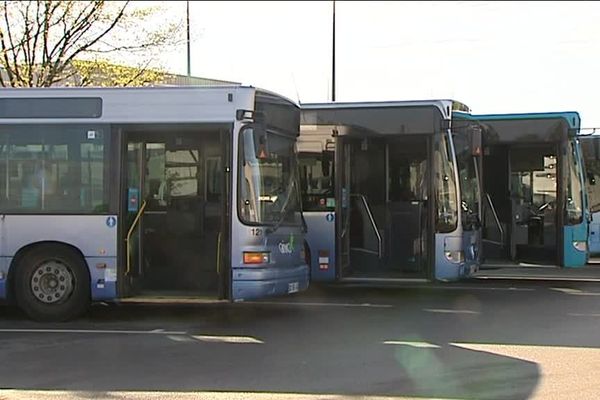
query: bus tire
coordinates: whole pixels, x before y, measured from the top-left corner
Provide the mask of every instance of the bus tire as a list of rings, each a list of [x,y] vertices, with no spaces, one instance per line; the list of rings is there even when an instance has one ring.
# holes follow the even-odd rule
[[[18,306],[31,318],[37,321],[60,322],[80,317],[88,308],[90,303],[90,282],[89,273],[85,262],[79,254],[73,250],[64,246],[56,245],[39,245],[28,251],[23,256],[16,266],[15,285],[15,293]]]

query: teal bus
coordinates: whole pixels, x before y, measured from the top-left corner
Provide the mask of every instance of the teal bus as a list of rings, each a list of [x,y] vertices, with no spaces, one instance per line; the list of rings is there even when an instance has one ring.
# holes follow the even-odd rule
[[[556,265],[564,267],[584,267],[588,260],[588,234],[590,217],[585,189],[583,155],[577,135],[580,128],[580,115],[576,112],[476,115],[458,112],[453,115],[459,126],[461,119],[467,127],[477,122],[482,131],[481,183],[483,204],[481,239],[482,249],[486,264],[514,265],[519,264],[535,264]]]

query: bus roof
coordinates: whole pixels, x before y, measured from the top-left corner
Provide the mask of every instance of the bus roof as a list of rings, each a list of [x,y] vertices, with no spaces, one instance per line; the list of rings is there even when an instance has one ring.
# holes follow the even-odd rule
[[[468,113],[471,110],[464,103],[449,99],[434,99],[430,100],[418,100],[396,101],[374,101],[352,102],[336,102],[314,103],[302,103],[300,108],[309,110],[320,109],[334,109],[357,108],[375,108],[390,107],[394,108],[409,107],[430,107],[434,106],[439,108],[445,115],[443,116],[447,117],[448,111],[460,111]]]
[[[72,123],[93,121],[99,123],[160,123],[229,122],[234,121],[237,109],[254,110],[256,97],[271,102],[275,101],[298,108],[296,103],[275,93],[249,86],[234,85],[224,86],[170,86],[121,88],[79,87],[21,88],[4,89],[0,91],[0,124],[12,123],[30,123],[65,122]]]
[[[417,101],[348,102],[330,103],[314,103],[301,105],[301,125],[303,132],[317,131],[319,127],[336,128],[337,134],[342,135],[364,136],[371,135],[422,134],[430,134],[442,131],[445,120],[449,120],[454,109],[469,110],[464,104],[448,100],[419,100]]]
[[[580,115],[576,112],[569,111],[567,112],[553,112],[535,113],[491,114],[476,115],[457,112],[453,115],[455,121],[472,121],[478,123],[484,130],[485,139],[490,143],[514,143],[518,142],[523,143],[556,142],[575,135],[580,128]],[[461,130],[460,123],[453,124],[455,130]]]
[[[527,113],[492,114],[470,114],[458,111],[453,113],[453,117],[456,117],[460,119],[483,121],[502,120],[523,120],[546,119],[564,119],[568,124],[570,129],[580,129],[581,119],[579,113],[575,111],[553,112]]]

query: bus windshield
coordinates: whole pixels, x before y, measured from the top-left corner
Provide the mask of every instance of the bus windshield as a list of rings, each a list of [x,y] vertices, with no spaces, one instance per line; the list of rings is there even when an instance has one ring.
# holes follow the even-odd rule
[[[468,224],[479,216],[480,205],[479,204],[479,187],[477,171],[476,172],[477,164],[471,150],[470,135],[466,132],[454,133],[454,143],[458,167],[460,183],[461,207],[463,214],[463,225]]]
[[[581,223],[583,220],[583,190],[580,179],[582,165],[576,151],[575,139],[569,140],[569,151],[567,151],[568,177],[566,211],[567,215],[567,224],[571,225]]]
[[[453,164],[452,150],[450,142],[451,138],[441,134],[440,140],[434,152],[436,165],[436,178],[435,185],[437,197],[437,203],[436,224],[437,232],[442,233],[452,232],[456,229],[458,220],[458,214],[456,194],[456,185]]]
[[[294,137],[280,134],[250,125],[241,129],[240,140],[239,203],[240,217],[243,222],[249,224],[283,224],[298,225],[302,223],[300,206],[296,151]]]

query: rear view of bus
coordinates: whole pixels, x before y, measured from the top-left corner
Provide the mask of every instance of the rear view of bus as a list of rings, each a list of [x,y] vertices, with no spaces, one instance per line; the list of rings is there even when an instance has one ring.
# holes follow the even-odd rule
[[[40,320],[65,320],[81,315],[92,301],[154,301],[181,298],[240,301],[301,291],[308,286],[308,271],[303,246],[305,229],[300,208],[295,144],[299,131],[299,107],[280,96],[252,88],[235,86],[227,87],[116,88],[111,89],[65,88],[3,90],[0,94],[0,299],[11,298],[32,318]]]
[[[299,151],[304,213],[308,226],[308,240],[311,256],[311,279],[316,281],[392,279],[407,280],[456,280],[469,275],[477,268],[479,185],[471,148],[464,149],[459,168],[452,129],[452,112],[457,108],[464,110],[465,106],[452,101],[433,101],[314,104],[303,105]],[[466,204],[461,193],[462,177],[471,194]],[[470,147],[471,137],[466,131],[465,136],[464,144]]]

